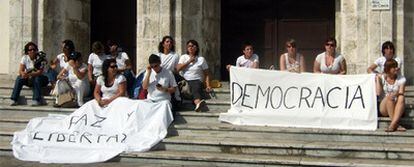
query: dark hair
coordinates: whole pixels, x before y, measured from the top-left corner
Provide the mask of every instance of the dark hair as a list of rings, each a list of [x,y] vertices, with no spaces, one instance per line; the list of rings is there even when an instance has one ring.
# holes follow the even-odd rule
[[[250,42],[246,42],[242,44],[242,48],[240,49],[245,50],[246,47],[251,46],[253,48],[254,48],[252,44]]]
[[[81,60],[81,58],[82,56],[80,52],[73,51],[75,52],[71,52],[68,57],[68,60],[72,60],[77,61]]]
[[[108,83],[108,70],[110,66],[111,63],[115,63],[116,65],[116,60],[114,59],[108,59],[104,60],[102,67],[102,75],[104,78],[105,86],[106,86],[110,85]]]
[[[24,52],[27,56],[29,49],[30,48],[28,47],[33,46],[37,52],[38,50],[38,46],[33,42],[28,42],[24,47]]]
[[[161,63],[161,61],[160,57],[154,54],[152,54],[150,55],[148,61],[149,59],[149,64],[157,63]]]
[[[288,39],[285,43],[286,48],[289,44],[290,45],[294,48],[296,47],[296,41],[293,39]]]
[[[393,43],[391,41],[387,41],[383,43],[382,46],[382,55],[384,55],[385,49],[388,48],[393,49],[391,50],[395,51],[395,47]]]
[[[105,48],[103,44],[99,41],[95,41],[92,45],[92,52],[96,54],[100,51],[104,52],[105,50]]]
[[[62,40],[63,46],[63,48],[67,49],[69,52],[70,53],[74,51],[75,51],[75,46],[73,42],[73,41],[67,39],[63,41]]]
[[[199,55],[199,46],[197,41],[193,40],[188,40],[190,41],[187,41],[186,45],[190,44],[190,43],[196,46],[197,50],[196,49],[195,55]],[[188,49],[187,49],[186,53],[189,54]]]
[[[329,37],[325,40],[325,44],[329,42],[333,42],[336,47],[337,43],[337,42],[335,38],[333,37]]]
[[[384,72],[387,73],[389,72],[391,68],[395,68],[398,67],[398,62],[394,59],[388,59],[390,60],[386,60],[386,62],[384,64]]]
[[[169,39],[173,42],[172,46],[170,50],[173,51],[175,51],[175,47],[174,40],[171,36],[165,36],[161,39],[163,40],[159,43],[158,49],[160,53],[163,53],[164,49],[163,44],[167,39]]]

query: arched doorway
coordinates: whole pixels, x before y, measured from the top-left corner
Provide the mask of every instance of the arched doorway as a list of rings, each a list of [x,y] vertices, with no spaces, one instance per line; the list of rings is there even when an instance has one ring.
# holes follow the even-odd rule
[[[91,44],[95,41],[102,41],[105,45],[108,40],[112,40],[118,42],[121,46],[123,50],[127,53],[133,64],[133,68],[137,67],[136,66],[136,35],[137,5],[137,1],[133,0],[129,1],[97,0],[91,0]]]
[[[307,71],[311,71],[313,65],[313,61],[317,54],[323,51],[323,43],[327,37],[334,36],[335,30],[335,0],[280,0],[276,1],[270,0],[227,0],[222,2],[221,32],[222,36],[221,41],[221,53],[222,57],[221,64],[221,75],[223,80],[228,80],[228,73],[225,67],[228,64],[234,64],[238,56],[242,55],[241,46],[247,40],[255,46],[255,53],[260,56],[260,68],[267,68],[273,64],[279,70],[279,55],[285,51],[284,44],[287,39],[292,38],[296,39],[298,46],[299,52],[303,53],[306,59]]]

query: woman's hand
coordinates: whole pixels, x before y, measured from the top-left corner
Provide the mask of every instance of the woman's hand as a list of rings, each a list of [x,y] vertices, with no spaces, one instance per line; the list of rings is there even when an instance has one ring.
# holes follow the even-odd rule
[[[205,90],[207,91],[205,92],[209,92],[207,93],[211,92],[212,88],[209,86],[207,86]]]

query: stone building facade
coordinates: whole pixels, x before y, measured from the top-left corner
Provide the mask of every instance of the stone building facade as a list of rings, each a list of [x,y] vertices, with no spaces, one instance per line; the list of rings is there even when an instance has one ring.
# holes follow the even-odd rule
[[[135,31],[123,36],[132,37],[134,42],[125,44],[131,46],[128,52],[133,59],[137,70],[145,68],[149,54],[157,52],[158,41],[165,35],[175,36],[177,53],[181,54],[186,52],[185,42],[190,39],[196,39],[200,45],[201,53],[207,60],[214,78],[223,78],[223,67],[238,54],[229,58],[227,47],[228,41],[237,41],[248,35],[244,34],[234,35],[226,27],[231,15],[228,11],[236,11],[240,9],[239,13],[245,13],[245,18],[249,18],[249,10],[243,11],[253,6],[258,11],[265,9],[270,12],[278,10],[285,5],[302,5],[303,13],[306,17],[295,18],[296,14],[291,14],[288,18],[284,18],[286,11],[275,15],[277,22],[273,21],[270,25],[300,25],[311,20],[319,20],[312,17],[312,6],[307,6],[306,1],[300,0],[280,1],[276,2],[263,0],[261,1],[247,0],[231,1],[209,0],[137,0],[134,7],[132,25]],[[91,17],[94,8],[106,8],[110,9],[117,6],[95,6],[111,0],[69,0],[65,1],[57,0],[1,0],[0,5],[0,36],[0,50],[2,50],[0,73],[3,78],[14,78],[17,73],[17,65],[21,57],[24,44],[32,40],[48,53],[49,58],[54,58],[61,50],[60,42],[65,39],[73,39],[78,50],[84,55],[89,55],[92,39],[101,39],[92,34],[99,34],[105,26],[94,26],[94,20],[106,19],[97,17]],[[396,46],[396,55],[403,57],[405,64],[404,73],[410,83],[414,83],[414,69],[409,67],[414,66],[414,1],[406,0],[390,0],[390,8],[383,10],[374,10],[372,2],[377,0],[331,0],[333,6],[326,5],[327,10],[332,12],[332,18],[328,18],[327,25],[333,30],[324,34],[334,35],[338,42],[338,50],[346,57],[349,73],[354,74],[365,73],[368,66],[381,55],[380,47],[383,42],[389,40],[393,41]],[[266,52],[266,42],[257,42],[256,49],[264,68],[268,68],[266,63],[277,64],[277,57],[284,49],[279,47],[277,51]],[[258,24],[257,21],[270,19],[264,17],[250,20],[256,24],[255,28],[260,30],[259,34],[267,31],[261,30],[267,28],[267,24]],[[285,39],[277,39],[286,33],[270,38],[278,44]],[[122,28],[104,31],[109,33],[122,31]],[[261,38],[266,41],[268,34],[264,33]],[[258,7],[257,3],[263,1],[263,5]],[[324,3],[329,1],[314,1],[318,3]],[[312,41],[304,35],[304,40]],[[273,4],[274,9],[265,3]],[[256,32],[251,31],[255,37]],[[311,65],[312,61],[306,64]],[[131,22],[127,20],[123,22]]]

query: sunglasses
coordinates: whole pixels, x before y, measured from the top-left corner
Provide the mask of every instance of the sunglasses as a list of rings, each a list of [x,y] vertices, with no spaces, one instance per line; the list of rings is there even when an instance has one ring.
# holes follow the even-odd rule
[[[28,49],[28,51],[36,51],[36,49]]]
[[[288,48],[295,48],[295,46],[289,45],[285,46]]]
[[[335,47],[335,44],[330,43],[326,43],[325,46]]]
[[[151,68],[156,68],[160,66],[159,64],[154,64],[156,65],[150,65]]]
[[[118,66],[116,65],[112,65],[108,67],[112,68],[118,68]]]

